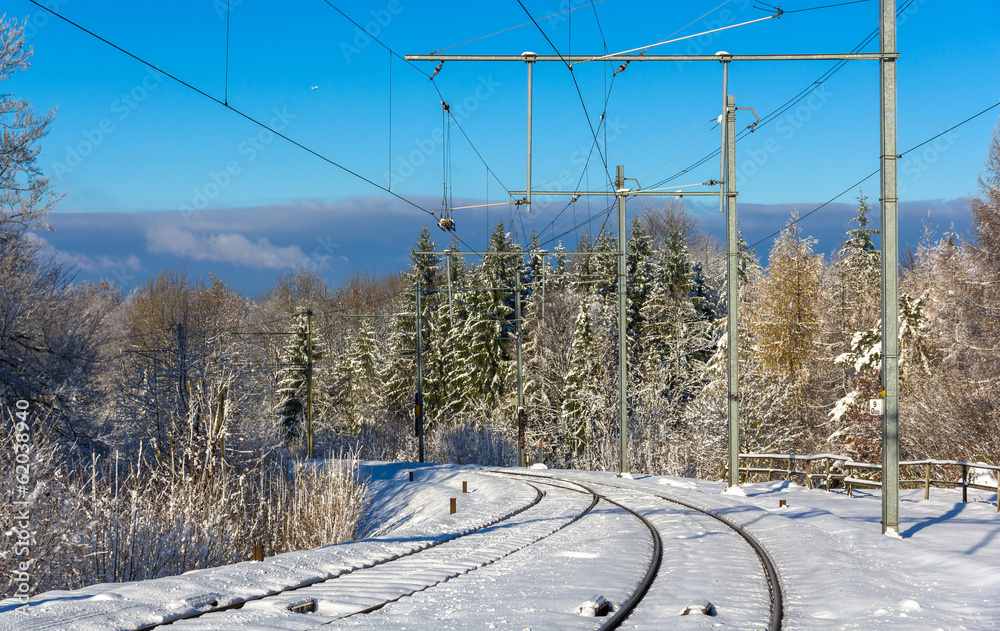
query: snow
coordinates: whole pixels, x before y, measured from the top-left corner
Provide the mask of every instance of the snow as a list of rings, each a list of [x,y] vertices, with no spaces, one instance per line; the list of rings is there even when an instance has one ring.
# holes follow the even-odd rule
[[[879,490],[855,490],[853,499],[841,491],[811,490],[782,480],[727,489],[725,483],[654,476],[555,470],[530,470],[536,481],[500,475],[511,470],[435,465],[364,463],[374,498],[359,541],[145,582],[97,585],[70,592],[54,591],[34,597],[26,612],[15,600],[0,601],[0,629],[130,629],[225,604],[262,596],[299,584],[335,576],[339,578],[245,605],[242,609],[174,623],[175,629],[307,629],[323,625],[386,629],[596,629],[603,619],[580,616],[579,607],[599,594],[617,607],[633,592],[651,557],[651,538],[644,525],[619,507],[600,501],[592,512],[576,519],[590,503],[589,495],[545,483],[545,477],[577,480],[648,517],[663,537],[664,561],[650,591],[622,629],[762,628],[768,600],[759,564],[749,547],[725,526],[693,510],[670,505],[655,495],[671,497],[716,513],[746,528],[768,551],[777,566],[784,598],[784,629],[994,629],[1000,619],[1000,526],[995,493],[969,491],[969,503],[961,503],[961,490],[935,489],[926,501],[921,490],[901,490],[900,540],[881,536]],[[495,526],[466,537],[457,536],[510,515],[538,497],[530,481],[546,495],[539,504]],[[711,603],[714,615],[679,615],[687,609]],[[291,613],[288,606],[317,602],[316,613]],[[399,599],[369,613],[342,617],[391,598]],[[401,557],[377,568],[357,570],[377,560]],[[458,513],[449,515],[449,499],[457,498]]]

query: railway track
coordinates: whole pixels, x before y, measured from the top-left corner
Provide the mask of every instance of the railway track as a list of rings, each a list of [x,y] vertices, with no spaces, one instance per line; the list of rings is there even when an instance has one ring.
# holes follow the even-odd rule
[[[536,492],[535,500],[511,515],[456,537],[401,555],[391,557],[321,580],[314,580],[253,598],[220,606],[209,603],[203,610],[141,627],[135,631],[169,628],[174,631],[197,629],[237,629],[276,626],[280,628],[310,628],[374,612],[393,602],[439,585],[461,575],[493,564],[573,524],[593,511],[600,499],[589,493],[586,503],[567,502],[565,492],[552,499],[540,487],[553,484],[527,482]]]
[[[479,628],[492,614],[514,619],[509,628],[542,623],[545,628],[598,630],[675,628],[666,621],[680,613],[679,602],[699,603],[691,594],[727,592],[704,601],[713,616],[719,606],[719,620],[727,627],[780,630],[782,611],[779,577],[765,549],[737,523],[661,493],[624,484],[546,473],[513,472],[493,471],[494,475],[525,484],[535,493],[534,499],[486,525],[446,538],[347,567],[332,576],[306,579],[298,583],[242,599],[207,594],[182,614],[147,616],[148,624],[120,627],[142,631],[168,628],[174,631],[245,629],[316,629],[338,624],[367,628],[428,628]],[[684,562],[683,557],[699,556],[689,546],[724,546],[726,559],[734,559],[735,567],[722,569]],[[610,606],[595,619],[572,614],[566,599],[593,595],[607,596]],[[520,602],[479,609],[463,603],[491,590],[500,594],[516,593],[525,586],[532,591]],[[725,573],[750,577],[756,570],[766,579],[734,591]],[[440,627],[433,607],[456,609],[455,618]],[[67,628],[51,620],[30,629]],[[755,563],[748,562],[747,543],[753,550]],[[681,549],[675,543],[693,534]],[[756,609],[767,609],[767,616],[757,616]],[[697,625],[695,618],[675,619]],[[74,628],[83,620],[76,616]]]
[[[170,628],[176,631],[210,628],[214,630],[262,627],[306,629],[342,622],[351,623],[354,618],[375,612],[392,603],[439,586],[465,574],[491,566],[559,533],[574,537],[579,535],[569,533],[570,527],[591,515],[600,503],[604,507],[605,519],[620,519],[622,514],[630,515],[643,525],[651,540],[646,568],[629,597],[604,618],[578,618],[584,628],[608,630],[617,628],[646,592],[660,564],[662,544],[655,526],[640,514],[578,482],[535,479],[528,481],[520,479],[536,490],[536,500],[517,514],[500,522],[404,558],[389,559],[338,577],[271,594],[251,601],[216,607],[157,625],[149,625],[144,629]],[[560,508],[557,515],[551,514],[553,504]],[[399,583],[398,576],[406,576],[407,580]],[[578,495],[583,496],[575,502],[571,498]]]
[[[633,512],[656,513],[657,507],[648,501],[643,502],[642,498],[654,498],[653,502],[666,502],[684,509],[687,513],[723,526],[752,550],[758,564],[758,569],[766,585],[767,617],[759,624],[747,628],[765,628],[771,631],[778,631],[782,628],[783,614],[782,589],[776,566],[767,551],[751,533],[730,519],[664,493],[625,484],[588,480],[585,487],[592,493],[596,493],[595,489],[612,489],[598,494]],[[661,576],[649,576],[637,590],[636,597],[620,609],[622,621],[644,606],[643,596],[652,589],[657,581],[662,582],[660,593],[652,600],[662,601],[664,596],[677,592],[676,580]],[[662,628],[662,616],[657,616],[658,611],[648,617],[652,619],[645,624],[641,621],[630,621],[622,628]],[[554,474],[540,474],[517,473],[516,475],[584,485],[574,479]],[[713,616],[718,606],[715,599],[699,598],[691,600],[695,610],[704,604]],[[660,522],[665,526],[671,522],[662,518],[658,520],[644,517],[645,523]],[[721,591],[730,591],[724,576],[718,583],[724,587]],[[708,573],[710,568],[700,567],[698,573]],[[613,626],[601,627],[611,629],[621,625],[620,621]],[[747,594],[740,594],[736,600],[747,598]],[[677,615],[676,606],[670,613]],[[707,530],[700,530],[700,536],[704,535]],[[737,552],[730,542],[729,547]],[[610,494],[616,494],[613,500]],[[751,594],[749,600],[755,599]]]

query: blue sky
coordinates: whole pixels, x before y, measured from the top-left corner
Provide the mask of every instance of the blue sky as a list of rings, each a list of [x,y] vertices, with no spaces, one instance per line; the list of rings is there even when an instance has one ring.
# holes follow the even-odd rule
[[[24,0],[13,0],[5,5],[8,17],[29,18],[27,32],[35,53],[30,69],[5,82],[2,90],[29,99],[39,111],[59,107],[39,161],[66,196],[50,219],[56,231],[37,233],[85,278],[109,277],[127,290],[163,267],[185,267],[193,277],[213,272],[251,294],[295,267],[307,267],[335,281],[355,271],[389,272],[404,264],[409,246],[429,216],[264,129]],[[323,0],[283,3],[230,0],[227,76],[227,18],[225,0],[152,4],[117,1],[47,0],[48,6],[111,42],[332,160],[430,210],[440,207],[443,183],[442,107],[428,77],[391,55]],[[565,65],[535,65],[534,187],[574,188],[581,174],[550,181],[581,168],[597,127],[601,150],[646,187],[673,176],[717,148],[721,85],[720,64],[635,63],[611,80],[612,65],[593,62],[573,67],[591,123]],[[844,67],[797,105],[738,144],[738,185],[744,234],[751,243],[781,227],[791,208],[809,212],[879,166],[878,62],[858,61]],[[914,0],[899,18],[899,150],[905,150],[1000,100],[999,2],[971,0],[958,7],[942,0]],[[504,188],[523,189],[525,181],[525,64],[447,62],[433,80],[473,144],[452,124],[450,181],[456,205],[509,201]],[[561,53],[613,52],[764,17],[750,0],[659,2],[524,2]],[[999,107],[907,156],[900,162],[901,240],[914,242],[926,218],[941,230],[967,222],[963,199],[973,194]],[[529,21],[517,0],[485,3],[381,0],[333,4],[398,53],[429,53]],[[798,13],[658,47],[658,53],[848,52],[877,28],[878,1]],[[769,115],[829,70],[833,62],[732,63],[729,84],[738,104]],[[605,207],[604,198],[578,202],[550,225],[566,201],[540,198],[531,215],[518,214],[516,230],[558,236]],[[552,53],[549,44],[531,24],[448,50],[452,53]],[[825,252],[835,248],[851,216],[853,191],[801,224]],[[508,204],[455,213],[459,236],[478,248],[490,223],[513,216]],[[693,184],[719,176],[714,158],[668,184]],[[597,190],[608,183],[596,152],[580,185]],[[712,203],[694,206],[706,229],[720,235],[724,226]],[[798,0],[781,5],[786,12],[831,3]],[[865,193],[878,200],[878,177],[864,183]],[[429,75],[436,64],[422,61],[415,65]],[[751,123],[752,114],[740,111],[739,127]],[[439,244],[450,239],[433,227]],[[604,125],[598,120],[608,98]]]

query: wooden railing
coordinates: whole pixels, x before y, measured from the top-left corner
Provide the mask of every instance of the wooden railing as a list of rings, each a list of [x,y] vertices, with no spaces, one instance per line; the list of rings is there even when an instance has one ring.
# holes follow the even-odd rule
[[[741,481],[774,480],[776,475],[791,482],[795,478],[807,488],[825,488],[828,492],[832,487],[844,486],[849,496],[853,495],[854,488],[881,488],[881,465],[856,462],[845,456],[832,454],[805,455],[785,454],[740,454],[740,467]],[[929,499],[931,486],[946,488],[962,488],[962,502],[968,502],[968,488],[990,491],[996,491],[1000,501],[1000,466],[976,462],[928,459],[899,462],[901,488],[923,488],[925,499]],[[998,480],[996,487],[969,482],[969,471],[974,468],[996,471]]]

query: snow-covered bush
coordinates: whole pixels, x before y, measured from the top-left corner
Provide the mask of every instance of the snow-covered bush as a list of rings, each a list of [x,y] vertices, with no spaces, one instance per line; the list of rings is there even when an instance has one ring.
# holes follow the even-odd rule
[[[230,453],[225,466],[205,466],[211,460],[205,451],[151,453],[148,448],[130,457],[114,451],[110,458],[92,457],[89,463],[69,464],[65,453],[47,438],[51,434],[42,420],[31,428],[30,475],[24,486],[11,475],[0,478],[0,507],[5,517],[0,538],[0,571],[11,580],[18,563],[30,558],[31,592],[78,588],[92,583],[142,580],[250,559],[254,544],[262,545],[268,555],[352,540],[366,504],[366,486],[355,478],[356,460],[352,457],[338,460],[336,466],[305,466],[300,462],[290,462],[279,453]],[[29,530],[32,534],[25,558],[17,557],[13,539],[20,533],[9,523],[17,500],[30,502]],[[0,441],[4,470],[12,472],[15,435],[8,417]],[[10,582],[2,596],[12,595],[17,586]]]
[[[477,464],[487,466],[514,466],[517,462],[517,448],[515,443],[494,427],[486,426],[478,426],[474,421],[466,421],[457,426],[439,429],[434,435],[430,443],[430,460],[458,464]]]

